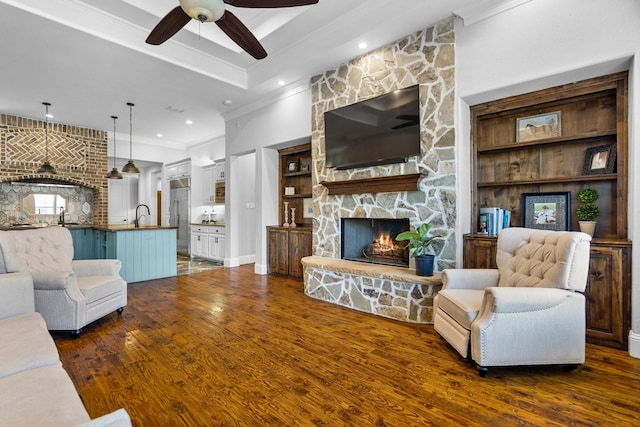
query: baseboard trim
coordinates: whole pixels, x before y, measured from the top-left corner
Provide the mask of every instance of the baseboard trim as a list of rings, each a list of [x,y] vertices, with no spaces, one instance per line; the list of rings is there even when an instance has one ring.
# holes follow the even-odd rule
[[[640,358],[640,334],[630,331],[629,336],[629,353],[632,357],[639,358]]]
[[[268,274],[268,265],[266,264],[260,264],[256,263],[254,267],[254,273],[260,275],[264,275]]]

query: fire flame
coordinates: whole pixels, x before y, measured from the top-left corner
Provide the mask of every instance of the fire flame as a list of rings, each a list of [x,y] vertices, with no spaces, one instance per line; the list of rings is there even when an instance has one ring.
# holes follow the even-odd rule
[[[393,239],[392,241],[391,236],[384,234],[380,234],[380,235],[376,241],[378,248],[381,252],[387,252],[393,250],[394,248]]]

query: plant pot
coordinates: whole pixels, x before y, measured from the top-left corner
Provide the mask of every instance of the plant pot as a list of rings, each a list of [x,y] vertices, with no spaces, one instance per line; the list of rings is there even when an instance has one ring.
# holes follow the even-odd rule
[[[579,225],[580,231],[581,231],[590,235],[593,237],[595,230],[595,229],[597,222],[595,221],[579,221]]]
[[[429,276],[433,276],[434,264],[435,255],[421,255],[416,257],[415,258],[416,275],[428,277]]]

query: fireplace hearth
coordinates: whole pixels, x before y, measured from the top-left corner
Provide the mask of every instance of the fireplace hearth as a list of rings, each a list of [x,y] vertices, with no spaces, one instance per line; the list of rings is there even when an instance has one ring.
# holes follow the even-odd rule
[[[409,230],[409,219],[374,218],[341,218],[341,258],[347,260],[404,267],[409,267],[409,251],[404,248],[405,244],[395,240],[396,236],[402,232]]]

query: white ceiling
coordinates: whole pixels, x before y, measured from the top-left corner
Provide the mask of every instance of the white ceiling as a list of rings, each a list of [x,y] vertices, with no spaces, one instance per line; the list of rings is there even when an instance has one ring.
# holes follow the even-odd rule
[[[397,40],[451,15],[453,10],[478,6],[491,0],[322,0],[316,5],[295,8],[267,9],[250,9],[227,6],[258,37],[268,53],[268,57],[259,62],[236,47],[214,23],[201,24],[193,20],[170,40],[159,46],[145,44],[146,36],[162,17],[179,4],[177,0],[0,0],[0,113],[43,119],[44,113],[43,100],[51,103],[52,121],[105,130],[113,130],[112,115],[118,115],[118,134],[129,135],[129,108],[125,103],[133,101],[133,133],[136,141],[183,149],[224,135],[224,115],[259,102],[307,82],[309,78],[369,51]],[[357,47],[362,40],[369,44],[365,51]],[[231,100],[231,106],[223,106],[223,100]],[[193,120],[193,125],[185,125],[186,119]],[[278,86],[278,80],[285,81],[285,86]]]

